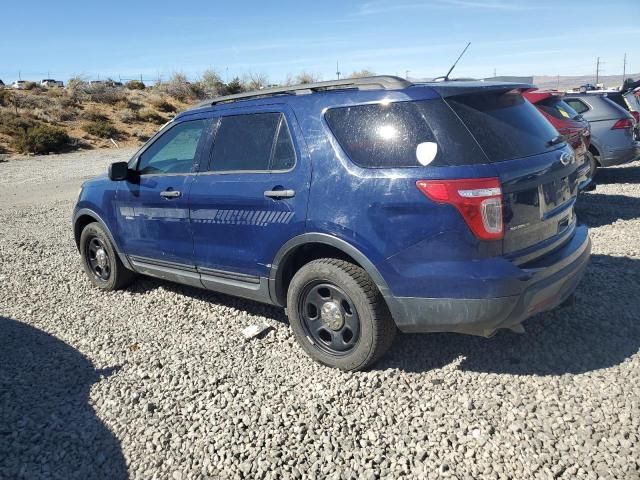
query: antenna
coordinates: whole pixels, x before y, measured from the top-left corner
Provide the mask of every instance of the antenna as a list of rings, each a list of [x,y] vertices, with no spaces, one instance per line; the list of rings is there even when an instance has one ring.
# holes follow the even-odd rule
[[[472,42],[468,42],[467,46],[466,46],[457,59],[443,78],[445,81],[449,80],[449,76],[454,69],[461,58],[467,50],[471,43]]]

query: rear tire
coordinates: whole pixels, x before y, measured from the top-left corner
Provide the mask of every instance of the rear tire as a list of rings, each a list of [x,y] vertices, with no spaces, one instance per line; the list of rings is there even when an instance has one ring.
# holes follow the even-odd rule
[[[587,157],[590,164],[589,178],[593,181],[595,181],[595,179],[599,165],[599,156],[598,156],[591,150],[590,150],[586,152]]]
[[[396,331],[396,327],[383,298],[373,281],[363,269],[347,261],[329,258],[313,260],[301,268],[294,276],[289,287],[287,297],[287,310],[292,330],[297,340],[308,355],[313,359],[325,365],[347,371],[361,370],[371,365],[384,355],[393,342]]]
[[[88,224],[83,230],[80,239],[80,251],[84,270],[93,285],[105,291],[111,291],[125,288],[132,283],[136,276],[135,273],[129,270],[123,265],[110,240],[104,229],[98,222]]]

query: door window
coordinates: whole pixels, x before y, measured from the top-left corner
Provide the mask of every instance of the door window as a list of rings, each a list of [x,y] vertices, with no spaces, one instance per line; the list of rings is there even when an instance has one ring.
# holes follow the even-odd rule
[[[141,175],[152,174],[175,174],[191,172],[198,145],[209,120],[196,120],[181,123],[168,130],[163,134],[149,147],[143,153],[140,157],[137,170]]]
[[[284,116],[280,113],[260,113],[254,114],[237,115],[222,117],[217,130],[212,151],[210,171],[219,172],[246,171],[259,172],[288,170],[295,165],[295,152],[289,130]]]

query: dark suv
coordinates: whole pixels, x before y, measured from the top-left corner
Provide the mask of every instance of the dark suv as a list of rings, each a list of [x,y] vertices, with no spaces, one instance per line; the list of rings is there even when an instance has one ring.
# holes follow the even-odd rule
[[[112,163],[108,174],[84,184],[73,215],[74,232],[86,273],[96,286],[105,290],[123,288],[139,273],[285,307],[292,330],[305,351],[321,363],[347,370],[362,369],[380,357],[391,344],[397,327],[404,332],[454,332],[490,336],[499,328],[519,330],[526,317],[558,306],[572,295],[588,263],[591,245],[586,227],[577,224],[574,212],[578,183],[574,153],[561,136],[520,93],[531,85],[479,82],[449,82],[416,84],[394,77],[374,77],[270,89],[213,99],[183,113],[164,127],[127,163]]]

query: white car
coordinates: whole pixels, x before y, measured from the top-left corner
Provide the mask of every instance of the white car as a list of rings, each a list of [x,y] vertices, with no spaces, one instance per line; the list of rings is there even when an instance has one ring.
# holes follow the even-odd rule
[[[26,87],[27,81],[19,80],[18,81],[14,81],[12,85],[12,88],[20,90],[24,90]]]
[[[58,81],[53,79],[43,79],[40,84],[43,87],[50,88],[54,87],[58,87],[62,88],[64,87],[64,83],[62,81]]]

